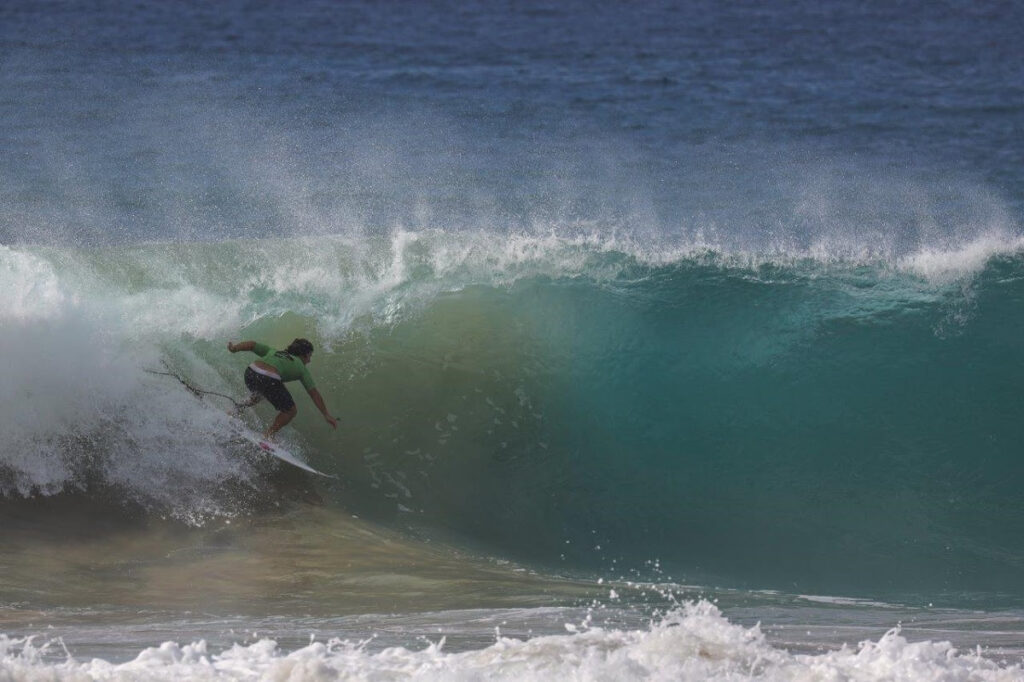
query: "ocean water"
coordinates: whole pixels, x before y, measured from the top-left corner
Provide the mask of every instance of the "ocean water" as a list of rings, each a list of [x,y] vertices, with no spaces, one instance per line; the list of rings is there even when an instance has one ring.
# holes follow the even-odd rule
[[[1024,229],[1024,52],[1018,46],[1024,15],[1015,3],[692,3],[129,2],[9,2],[0,6],[0,460],[0,679],[306,679],[1024,680],[1024,401]],[[231,437],[230,400],[246,397],[240,374],[251,357],[226,352],[227,340],[255,339],[281,347],[300,335],[317,345],[310,369],[340,428],[331,431],[305,395],[281,442],[335,481],[274,464]],[[243,417],[258,430],[274,416],[260,405]],[[193,396],[175,376],[212,393]]]

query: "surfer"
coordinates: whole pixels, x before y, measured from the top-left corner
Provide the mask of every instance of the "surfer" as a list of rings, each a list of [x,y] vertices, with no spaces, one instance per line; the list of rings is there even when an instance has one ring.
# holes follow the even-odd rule
[[[230,352],[251,351],[260,357],[245,369],[244,382],[252,395],[241,407],[250,407],[265,398],[280,412],[263,437],[269,439],[292,420],[297,413],[295,402],[284,384],[290,381],[299,380],[332,429],[337,427],[337,421],[329,412],[306,366],[311,361],[313,346],[309,340],[299,338],[294,340],[286,350],[273,351],[269,346],[255,341],[228,342],[227,347]]]

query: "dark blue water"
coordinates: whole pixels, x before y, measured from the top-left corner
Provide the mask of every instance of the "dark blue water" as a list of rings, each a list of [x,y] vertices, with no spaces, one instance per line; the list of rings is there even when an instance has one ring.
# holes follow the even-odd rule
[[[797,225],[801,192],[812,191],[836,201],[827,218],[858,212],[890,228],[916,216],[904,196],[875,216],[865,195],[901,191],[927,203],[947,231],[975,210],[978,193],[1020,211],[1020,104],[1023,99],[1020,9],[1011,3],[978,7],[968,3],[793,3],[781,8],[742,3],[547,4],[307,3],[279,5],[119,3],[8,3],[3,10],[4,151],[4,240],[199,238],[389,228],[395,224],[523,229],[582,221],[662,237],[712,226],[731,235],[823,230],[823,224]]]

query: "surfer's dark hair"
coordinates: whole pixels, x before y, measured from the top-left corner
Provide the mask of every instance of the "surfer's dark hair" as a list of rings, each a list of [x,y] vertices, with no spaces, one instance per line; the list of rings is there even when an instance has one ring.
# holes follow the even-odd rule
[[[299,356],[304,356],[313,352],[314,348],[312,343],[306,339],[302,338],[297,338],[288,346],[287,351],[289,354]]]

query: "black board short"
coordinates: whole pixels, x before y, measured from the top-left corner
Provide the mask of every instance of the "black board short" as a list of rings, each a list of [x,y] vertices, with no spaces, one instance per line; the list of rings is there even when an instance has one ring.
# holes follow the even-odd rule
[[[263,395],[278,411],[288,411],[295,406],[294,400],[281,380],[266,376],[254,371],[251,367],[247,367],[244,376],[245,386],[253,393]]]

